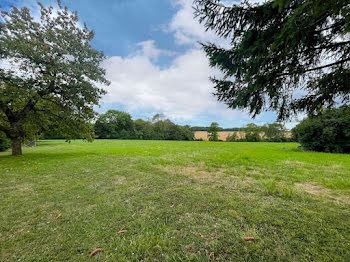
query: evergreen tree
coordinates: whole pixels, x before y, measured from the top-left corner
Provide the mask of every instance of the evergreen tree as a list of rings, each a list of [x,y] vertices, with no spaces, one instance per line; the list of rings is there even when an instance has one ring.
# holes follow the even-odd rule
[[[256,5],[246,0],[239,4],[234,4],[230,7],[226,6],[218,0],[194,0],[195,14],[208,30],[213,30],[221,37],[230,38],[232,47],[228,49],[220,47],[214,44],[203,44],[204,49],[209,58],[211,66],[219,68],[225,75],[222,79],[213,78],[217,97],[232,108],[248,109],[253,117],[265,110],[277,110],[279,119],[285,119],[300,111],[311,113],[320,111],[323,106],[332,107],[342,104],[348,104],[350,100],[350,9],[349,0],[268,0]]]

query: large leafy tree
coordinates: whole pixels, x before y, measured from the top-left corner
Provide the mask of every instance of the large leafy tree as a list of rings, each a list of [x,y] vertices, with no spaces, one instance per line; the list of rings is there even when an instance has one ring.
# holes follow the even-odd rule
[[[320,114],[310,116],[299,123],[292,131],[294,137],[302,146],[304,148],[308,150],[339,153],[350,153],[350,106],[342,106],[342,107],[329,110],[325,110]]]
[[[232,108],[248,109],[254,117],[265,110],[277,111],[279,120],[285,119],[301,111],[312,113],[318,112],[324,107],[333,107],[350,103],[350,5],[349,0],[267,0],[259,4],[253,4],[246,0],[228,7],[218,0],[194,0],[195,14],[208,30],[214,30],[219,36],[231,39],[231,48],[223,48],[213,44],[203,44],[205,51],[209,57],[211,66],[219,68],[224,74],[223,78],[212,78],[218,99],[224,102]]]
[[[123,139],[134,138],[134,125],[131,117],[128,113],[115,110],[108,110],[106,113],[99,116],[95,124],[95,131],[96,135],[100,138]]]
[[[46,126],[53,122],[57,123],[65,133],[86,133],[86,138],[92,138],[90,133],[89,122],[95,115],[93,109],[105,91],[96,84],[109,84],[105,77],[105,71],[99,66],[104,57],[103,53],[95,50],[91,47],[90,43],[95,33],[79,23],[77,14],[60,5],[57,10],[52,7],[46,8],[39,3],[41,16],[38,20],[32,17],[28,8],[17,9],[13,6],[10,12],[1,11],[3,20],[0,25],[0,128],[11,141],[13,155],[21,154],[21,143],[25,138],[29,138]]]

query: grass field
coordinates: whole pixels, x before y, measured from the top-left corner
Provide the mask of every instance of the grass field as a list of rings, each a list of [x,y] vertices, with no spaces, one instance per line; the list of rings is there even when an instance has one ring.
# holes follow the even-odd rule
[[[0,261],[237,261],[350,261],[350,155],[302,152],[295,143],[244,143],[98,140],[92,143],[73,141],[69,144],[62,141],[41,141],[36,148],[25,149],[22,157],[11,157],[9,152],[0,153],[0,198],[1,204],[0,227]],[[90,258],[89,253],[100,247],[101,252]],[[245,241],[244,237],[253,237],[254,241]]]

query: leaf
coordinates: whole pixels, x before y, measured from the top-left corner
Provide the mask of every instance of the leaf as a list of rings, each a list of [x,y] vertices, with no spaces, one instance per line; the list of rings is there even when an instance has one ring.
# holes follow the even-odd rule
[[[215,254],[213,253],[215,252],[210,252],[209,257],[209,259],[214,259]]]
[[[94,250],[90,253],[89,257],[91,257],[102,251],[102,249],[100,248],[98,248]]]
[[[121,234],[127,232],[127,230],[125,230],[125,226],[122,226],[118,232],[117,233],[117,234]]]
[[[201,238],[205,238],[203,234],[199,233],[199,234]]]
[[[244,240],[248,242],[251,242],[255,240],[255,238],[253,237],[245,237]]]
[[[62,217],[62,213],[60,213],[56,216],[56,220],[57,219],[61,217]]]

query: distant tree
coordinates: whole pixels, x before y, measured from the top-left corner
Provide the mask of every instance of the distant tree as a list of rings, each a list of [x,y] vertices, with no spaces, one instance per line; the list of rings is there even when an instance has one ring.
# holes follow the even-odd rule
[[[194,126],[195,127],[191,127],[191,130],[195,132],[196,131],[207,131],[208,129],[208,127],[204,127]]]
[[[191,141],[194,140],[194,133],[192,131],[190,126],[188,125],[184,125],[186,126],[179,126],[181,133],[181,140],[187,140]]]
[[[279,123],[272,123],[270,124],[266,124],[261,128],[261,132],[262,130],[264,134],[264,138],[272,142],[280,142],[285,141],[286,130],[283,124]]]
[[[245,136],[246,141],[251,142],[259,142],[261,139],[260,135],[261,129],[261,128],[253,123],[250,123],[244,128]]]
[[[209,141],[216,141],[220,140],[218,138],[218,133],[220,130],[219,124],[216,122],[212,122],[209,128],[208,129],[208,133]]]
[[[11,140],[13,156],[22,154],[21,146],[24,139],[29,139],[42,130],[43,125],[53,120],[60,123],[61,128],[65,129],[64,133],[69,134],[73,131],[83,133],[87,139],[92,140],[89,126],[89,122],[95,115],[93,108],[105,92],[97,83],[106,84],[110,83],[105,79],[105,70],[99,67],[105,56],[100,52],[95,50],[89,45],[95,34],[85,26],[81,27],[76,13],[70,13],[67,8],[60,7],[56,13],[52,7],[46,8],[39,3],[41,16],[38,22],[30,14],[30,10],[26,7],[19,9],[12,7],[11,12],[1,11],[3,20],[0,24],[0,129]]]
[[[162,121],[166,120],[166,116],[165,115],[161,113],[156,113],[158,114],[155,114],[152,118],[151,122],[156,123],[154,122]]]
[[[237,133],[236,132],[232,133],[232,134],[227,136],[226,139],[227,142],[232,142],[237,141]]]
[[[337,109],[325,110],[319,114],[310,116],[305,119],[292,130],[293,137],[302,145],[302,147],[308,150],[339,153],[350,153],[350,106],[344,106]]]
[[[151,122],[140,119],[138,119],[134,121],[135,134],[135,138],[137,139],[146,140],[152,140],[154,136],[154,132],[153,127]]]
[[[109,110],[104,114],[100,115],[97,120],[94,127],[95,129],[95,133],[98,138],[111,139],[129,139],[134,138],[134,127],[133,122],[130,115],[127,113],[115,110]]]
[[[253,116],[259,114],[264,110],[277,110],[279,119],[285,119],[298,112],[305,111],[310,113],[319,112],[324,106],[333,107],[350,102],[350,43],[349,39],[350,27],[350,11],[349,0],[268,0],[255,3],[248,1],[233,4],[230,8],[218,0],[194,0],[195,14],[208,30],[214,30],[220,37],[230,38],[231,48],[220,47],[214,44],[203,44],[204,49],[210,61],[210,65],[218,68],[225,74],[222,79],[212,78],[218,99],[232,108],[248,109]],[[304,91],[297,94],[298,89]]]

